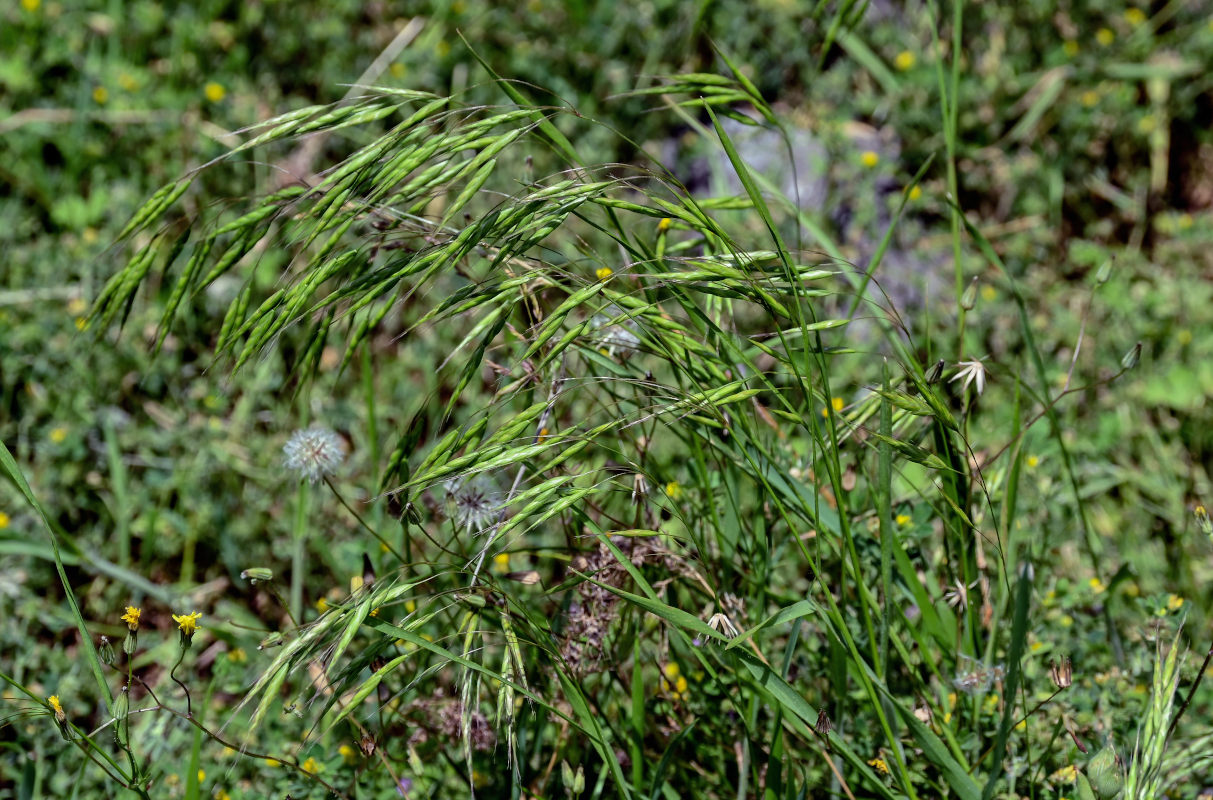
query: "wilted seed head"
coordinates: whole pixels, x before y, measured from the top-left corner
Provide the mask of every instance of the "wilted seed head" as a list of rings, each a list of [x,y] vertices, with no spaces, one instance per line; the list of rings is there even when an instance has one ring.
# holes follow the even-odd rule
[[[971,311],[975,306],[978,278],[975,276],[963,294],[960,302],[961,308],[967,311]]]
[[[447,481],[444,485],[448,502],[452,508],[452,516],[457,526],[471,533],[480,533],[486,530],[494,521],[498,513],[498,497],[487,480],[478,476],[470,479],[458,478]]]
[[[1072,666],[1071,659],[1067,656],[1063,656],[1060,664],[1050,660],[1050,674],[1055,686],[1059,689],[1064,689],[1069,687],[1072,683]]]
[[[283,448],[285,456],[284,465],[289,469],[296,471],[303,477],[314,483],[318,482],[322,477],[334,473],[345,459],[347,452],[344,440],[336,433],[330,429],[322,426],[315,426],[308,429],[295,431]]]
[[[1139,341],[1125,354],[1121,361],[1122,370],[1128,371],[1136,367],[1139,363],[1143,344]]]

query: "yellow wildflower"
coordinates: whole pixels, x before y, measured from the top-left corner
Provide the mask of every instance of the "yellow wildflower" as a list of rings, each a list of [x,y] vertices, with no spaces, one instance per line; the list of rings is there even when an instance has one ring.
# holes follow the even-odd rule
[[[1074,783],[1077,778],[1077,771],[1075,765],[1070,765],[1060,769],[1049,775],[1048,781],[1053,784],[1068,783]]]
[[[104,105],[108,100],[108,90],[103,86],[98,86],[93,89],[92,97],[97,104]]]
[[[59,444],[66,440],[68,433],[66,428],[62,427],[56,427],[50,431],[49,436],[52,443]]]
[[[1115,35],[1113,31],[1106,27],[1102,27],[1096,33],[1095,39],[1100,45],[1105,47],[1111,45],[1115,39]]]
[[[921,198],[922,194],[922,189],[920,185],[914,185],[910,190],[908,196],[909,200],[915,201]]]
[[[1030,468],[1036,468],[1039,464],[1039,458],[1034,455],[1030,455],[1026,460],[1027,466]]]
[[[41,0],[21,0],[21,5],[25,11],[32,13],[38,10],[41,4]]]
[[[1064,627],[1068,627],[1072,626],[1074,621],[1072,616],[1068,614],[1063,614],[1059,621],[1060,625]]]
[[[869,766],[873,767],[879,774],[889,775],[890,771],[886,761],[883,759],[878,757],[872,759],[867,762]]]
[[[86,301],[80,297],[73,297],[67,304],[67,310],[70,315],[80,315],[87,309],[88,305]]]
[[[281,766],[281,762],[273,758],[266,758],[265,761],[266,765],[272,767],[277,767]]]
[[[596,276],[599,281],[604,281],[611,277],[614,271],[610,267],[604,266],[597,269],[595,273]]]
[[[204,95],[209,102],[218,103],[222,101],[226,96],[226,90],[224,86],[216,82],[207,82],[204,88]]]
[[[981,287],[980,293],[982,298],[987,301],[993,301],[997,296],[997,290],[992,286],[986,285]]]
[[[822,417],[828,417],[831,409],[835,412],[840,412],[844,407],[845,403],[842,397],[833,397],[830,402],[830,406],[822,409]]]
[[[233,663],[243,663],[247,661],[247,655],[243,648],[235,648],[227,652],[227,659]]]
[[[124,91],[131,92],[135,91],[139,85],[137,79],[128,73],[124,73],[119,74],[118,81],[119,85]]]
[[[395,62],[389,67],[389,71],[393,78],[400,79],[405,76],[407,70],[405,65],[399,62]]]
[[[322,765],[313,758],[309,756],[302,765],[303,769],[308,772],[315,773],[322,771]]]
[[[133,632],[138,630],[141,616],[141,609],[133,606],[127,606],[121,620],[127,623],[129,630]]]
[[[11,521],[9,515],[4,512],[0,512],[0,531],[9,527]]]
[[[907,50],[899,53],[894,60],[894,66],[901,71],[906,71],[912,68],[916,62],[916,58],[913,52]]]
[[[868,150],[861,153],[860,157],[860,161],[863,166],[867,168],[873,168],[879,163],[880,159],[879,155],[874,151]]]
[[[912,518],[906,514],[898,514],[895,519],[896,524],[900,526],[904,526],[910,522]]]
[[[1107,587],[1098,577],[1092,577],[1088,582],[1089,586],[1095,594],[1099,594],[1105,591]]]
[[[197,628],[197,623],[201,615],[198,611],[190,614],[178,615],[173,615],[174,621],[178,623],[180,631],[187,637],[193,636]]]
[[[672,219],[667,217],[661,219],[658,224],[658,230],[661,234],[665,232],[670,228],[672,224]]]
[[[1185,602],[1184,598],[1175,594],[1170,594],[1168,598],[1167,605],[1168,610],[1175,612],[1180,610],[1183,606]]]
[[[87,327],[87,319],[84,317],[77,317],[74,321],[75,328],[80,331],[84,331]]]
[[[1140,8],[1130,7],[1124,11],[1123,17],[1128,24],[1132,27],[1137,27],[1146,21],[1147,15]]]
[[[677,501],[682,497],[683,493],[682,487],[680,485],[677,481],[670,481],[665,486],[664,490],[667,496],[672,500]]]
[[[680,666],[675,662],[668,662],[663,669],[665,676],[672,680],[676,678],[680,675]]]
[[[410,614],[416,611],[416,603],[412,600],[407,600],[405,603],[405,608],[406,612]]]
[[[1085,90],[1080,96],[1080,101],[1084,107],[1091,108],[1095,107],[1099,103],[1100,95],[1096,90]]]
[[[688,688],[688,683],[686,678],[680,675],[676,678],[674,686],[675,692],[679,695],[685,696]]]
[[[231,800],[230,795],[225,789],[221,788],[217,788],[213,795],[214,800]]]
[[[347,744],[344,744],[340,746],[338,751],[346,765],[353,765],[357,762],[356,752],[354,748]]]
[[[199,783],[203,783],[205,781],[206,775],[205,771],[202,769],[197,770],[197,778]]]
[[[66,715],[60,703],[59,697],[56,695],[52,695],[46,700],[51,707],[58,723],[64,723],[66,720]]]
[[[493,560],[494,566],[498,571],[503,572],[508,571],[510,564],[510,555],[505,551],[494,556]]]
[[[326,598],[322,596],[315,601],[315,606],[319,613],[323,614],[328,610],[329,606],[328,602]]]

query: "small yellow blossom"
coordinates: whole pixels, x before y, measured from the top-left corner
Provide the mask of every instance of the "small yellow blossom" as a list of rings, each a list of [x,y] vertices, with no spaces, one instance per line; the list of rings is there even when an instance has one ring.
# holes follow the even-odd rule
[[[230,795],[226,790],[220,787],[215,790],[213,796],[213,800],[231,800]]]
[[[672,680],[676,678],[680,675],[680,666],[675,662],[669,662],[664,666],[663,671],[667,678]]]
[[[672,219],[667,217],[660,219],[657,227],[659,232],[662,233],[668,231],[672,224]]]
[[[1035,455],[1029,455],[1027,459],[1026,458],[1026,463],[1029,468],[1036,468],[1039,464],[1039,458]]]
[[[987,301],[994,301],[997,297],[997,291],[993,286],[987,285],[981,286],[980,293],[982,298]]]
[[[1168,598],[1167,605],[1168,610],[1175,612],[1180,610],[1183,606],[1185,602],[1184,598],[1175,594],[1170,594]]]
[[[393,62],[389,68],[389,71],[393,78],[400,79],[404,77],[407,71],[406,67],[403,63],[397,62]]]
[[[894,60],[894,66],[901,71],[906,71],[912,68],[916,62],[916,58],[913,52],[907,50],[899,53]]]
[[[832,408],[834,412],[840,412],[844,407],[845,403],[842,397],[833,397],[830,402],[830,406],[822,409],[822,417],[828,417],[831,409]]]
[[[407,600],[404,605],[406,612],[410,614],[416,611],[416,605],[415,601],[411,600]]]
[[[41,0],[21,0],[21,4],[24,10],[31,13],[36,12],[39,8],[41,4]]]
[[[1030,645],[1030,651],[1034,653],[1040,651],[1044,646],[1043,642],[1037,641],[1033,641]]]
[[[204,88],[204,95],[209,102],[218,103],[222,101],[226,96],[226,90],[224,86],[216,82],[212,81],[207,83]]]
[[[1077,778],[1077,771],[1075,765],[1069,765],[1058,770],[1051,774],[1048,779],[1050,783],[1056,784],[1065,783],[1074,783]]]
[[[124,91],[131,92],[135,91],[139,85],[137,79],[128,73],[124,73],[119,74],[118,81],[119,85]]]
[[[346,765],[351,765],[355,764],[357,760],[356,756],[356,752],[354,748],[347,744],[344,744],[340,746],[338,751]]]
[[[323,596],[316,600],[315,604],[314,604],[318,612],[322,614],[328,610],[329,606],[328,602],[326,598]]]
[[[380,607],[373,607],[369,613],[369,616],[373,618],[378,617],[380,612]]]
[[[614,271],[610,267],[604,266],[597,269],[595,273],[596,276],[599,281],[604,281],[611,277]]]
[[[1190,330],[1182,329],[1176,333],[1176,342],[1182,346],[1185,346],[1191,343],[1193,339],[1193,336]]]
[[[889,775],[890,771],[886,761],[880,757],[871,759],[867,762],[869,766],[873,767],[879,774]]]
[[[66,440],[68,433],[67,429],[63,427],[56,427],[50,431],[49,436],[52,443],[56,444],[60,444]]]
[[[70,315],[81,315],[87,308],[87,303],[82,297],[73,297],[67,304],[67,310]]]
[[[1131,598],[1137,598],[1140,594],[1140,586],[1134,581],[1130,580],[1123,584],[1122,590],[1125,595]]]
[[[1072,626],[1074,621],[1072,616],[1068,614],[1063,614],[1059,621],[1060,625],[1063,627],[1068,627]]]
[[[178,615],[173,615],[174,621],[178,623],[180,631],[187,637],[193,636],[197,628],[197,623],[201,615],[198,611],[190,614]]]
[[[205,782],[206,774],[202,768],[197,771],[197,778],[199,783]]]
[[[227,652],[226,656],[229,661],[233,663],[243,663],[247,661],[247,655],[243,648],[235,648]]]
[[[313,758],[309,756],[301,766],[306,771],[312,773],[317,773],[322,771],[322,765]]]
[[[510,555],[505,551],[494,556],[493,561],[494,566],[498,571],[503,572],[508,571],[510,564]]]
[[[896,525],[903,526],[909,523],[912,519],[910,515],[904,514],[898,514],[895,519]]]
[[[1102,27],[1096,33],[1095,39],[1100,45],[1105,47],[1111,45],[1115,39],[1115,35],[1113,31],[1106,27]]]
[[[678,695],[685,696],[688,688],[688,683],[686,678],[680,675],[676,679],[674,685],[675,691]]]
[[[56,695],[52,695],[46,700],[51,707],[58,723],[63,723],[66,719],[66,715],[60,703],[59,697]]]
[[[1025,731],[1027,727],[1027,723],[1026,719],[1021,719],[1014,727],[1015,730],[1020,732]]]
[[[1146,21],[1147,15],[1140,8],[1130,7],[1124,11],[1123,17],[1128,24],[1132,27],[1137,27]]]
[[[4,512],[0,512],[0,530],[8,528],[10,524],[10,518],[8,514]]]
[[[680,484],[676,481],[669,481],[664,488],[665,494],[672,500],[677,501],[683,496],[683,490]]]
[[[104,105],[108,100],[109,96],[108,91],[104,86],[96,86],[92,92],[92,97],[95,102],[100,105]]]
[[[140,622],[141,612],[140,608],[132,606],[127,606],[121,620],[127,623],[129,630],[133,632],[138,630]]]
[[[265,763],[270,767],[277,767],[281,766],[281,762],[273,758],[266,758]]]
[[[861,153],[860,157],[860,161],[863,166],[867,168],[874,168],[879,163],[880,159],[879,155],[874,151],[868,150]]]
[[[87,319],[84,317],[77,317],[74,321],[75,328],[80,331],[84,331],[87,327]]]
[[[1072,58],[1078,54],[1080,50],[1078,42],[1072,39],[1067,39],[1063,44],[1063,51],[1067,56]]]
[[[1099,577],[1092,577],[1088,582],[1088,586],[1092,589],[1093,593],[1098,595],[1105,591],[1107,587]]]
[[[915,201],[921,198],[922,194],[922,189],[920,185],[914,185],[910,190],[908,194],[908,200]]]
[[[1099,103],[1100,97],[1099,93],[1095,90],[1085,90],[1080,97],[1080,101],[1083,106],[1089,108],[1093,108]]]

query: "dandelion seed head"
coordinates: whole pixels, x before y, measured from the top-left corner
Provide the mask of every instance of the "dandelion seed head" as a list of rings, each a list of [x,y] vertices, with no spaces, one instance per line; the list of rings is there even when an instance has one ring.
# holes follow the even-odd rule
[[[347,453],[345,442],[339,435],[330,429],[322,426],[315,426],[308,429],[295,431],[283,448],[285,457],[284,464],[288,469],[295,471],[314,484],[325,476],[333,473],[345,460]]]
[[[452,510],[452,516],[457,527],[472,533],[483,533],[495,520],[499,511],[497,494],[488,480],[481,476],[477,476],[470,479],[458,478],[447,481],[444,486],[448,503]]]

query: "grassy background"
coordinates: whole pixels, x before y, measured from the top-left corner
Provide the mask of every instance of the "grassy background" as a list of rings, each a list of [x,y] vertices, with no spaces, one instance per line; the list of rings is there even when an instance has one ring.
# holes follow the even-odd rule
[[[498,677],[509,637],[498,616],[450,592],[467,584],[420,531],[467,557],[477,540],[455,535],[441,483],[412,496],[419,524],[400,530],[397,507],[377,496],[402,435],[414,470],[443,436],[484,416],[495,431],[548,392],[548,373],[520,400],[494,405],[502,376],[479,369],[449,422],[442,412],[458,386],[463,321],[412,328],[443,296],[488,278],[482,263],[436,281],[390,314],[359,351],[337,330],[316,349],[307,324],[286,329],[235,373],[213,353],[227,309],[245,288],[259,300],[296,282],[289,243],[190,296],[157,354],[152,352],[175,275],[154,273],[123,324],[83,332],[93,300],[130,253],[112,242],[152,190],[247,139],[243,127],[308,104],[336,102],[412,19],[416,35],[371,78],[379,86],[457,95],[465,106],[508,101],[461,39],[538,103],[577,108],[554,119],[587,163],[667,163],[702,196],[723,190],[726,159],[706,114],[669,105],[702,94],[702,84],[636,95],[681,73],[731,74],[721,52],[753,83],[719,109],[757,107],[812,137],[823,154],[823,197],[796,217],[772,199],[773,218],[803,262],[835,270],[817,307],[823,317],[845,316],[855,296],[846,261],[864,262],[901,209],[891,254],[871,293],[860,320],[896,320],[894,336],[866,323],[827,333],[825,344],[846,349],[802,384],[783,373],[758,398],[768,416],[785,390],[800,422],[766,420],[757,406],[612,436],[580,468],[589,499],[530,537],[512,537],[489,569],[495,591],[514,602],[526,643],[523,668],[546,703],[522,722],[519,766],[504,767],[504,747],[464,754],[468,716],[449,709],[468,679],[440,658],[413,660],[354,727],[319,725],[301,661],[287,689],[248,747],[279,765],[228,750],[169,712],[136,715],[130,736],[158,796],[325,796],[289,759],[351,796],[392,796],[405,779],[412,793],[558,796],[571,790],[559,762],[589,776],[585,794],[744,796],[845,793],[815,738],[788,726],[791,704],[732,655],[694,646],[695,626],[625,602],[608,636],[607,668],[586,676],[551,654],[586,590],[566,567],[610,570],[616,556],[581,538],[590,530],[659,529],[661,559],[619,583],[633,593],[670,579],[661,601],[703,619],[726,612],[745,630],[804,599],[834,610],[809,623],[780,617],[755,642],[862,762],[832,761],[856,795],[937,793],[948,772],[905,722],[877,731],[878,708],[921,710],[952,756],[984,779],[1014,696],[1001,682],[971,696],[954,685],[984,663],[1010,665],[1018,562],[1035,563],[1023,648],[1020,714],[1051,694],[1049,659],[1072,658],[1075,684],[1011,734],[1016,781],[1005,796],[1074,796],[1068,773],[1111,740],[1126,759],[1150,695],[1154,645],[1186,618],[1183,638],[1200,656],[1209,645],[1209,544],[1192,511],[1209,493],[1210,294],[1213,28],[1192,3],[1029,5],[967,8],[958,34],[951,8],[817,9],[812,4],[556,3],[440,5],[121,2],[87,7],[29,0],[0,10],[0,232],[6,257],[0,296],[0,434],[59,529],[65,570],[91,634],[121,642],[125,605],[145,609],[133,670],[166,696],[178,646],[171,613],[205,613],[186,671],[195,709],[217,731],[277,651],[257,645],[277,631],[296,636],[277,594],[298,586],[310,622],[347,600],[366,553],[383,580],[397,565],[323,485],[306,492],[280,465],[290,431],[321,421],[347,438],[352,454],[333,487],[410,562],[390,607],[423,612],[412,634],[457,653],[476,652]],[[107,721],[38,516],[7,486],[0,495],[0,634],[10,688],[0,795],[97,795],[105,778],[26,697],[58,696],[73,722],[88,731]],[[830,411],[880,433],[885,406],[868,390],[935,363],[984,358],[991,384],[979,398],[945,382],[933,389],[962,425],[949,450],[962,475],[981,463],[989,497],[853,434]],[[627,382],[648,376],[687,395],[730,368],[724,349],[687,374],[661,345],[659,313],[634,320],[644,358],[585,353],[585,371],[619,380],[575,395],[554,419],[554,431],[637,417],[657,402]],[[230,220],[246,207],[231,198],[273,190],[296,148],[283,142],[202,173],[164,229],[176,235],[187,220]],[[611,282],[620,297],[643,297],[715,348],[706,318],[743,337],[770,332],[770,314],[743,297]],[[543,258],[552,282],[536,301],[548,311],[620,258],[602,216],[572,221]],[[1202,689],[1180,724],[1165,771],[1184,797],[1208,780],[1208,692]],[[566,165],[552,147],[530,140],[505,155],[493,188],[507,194]],[[807,488],[806,517],[836,510],[845,540],[782,518],[770,476]],[[637,250],[703,246],[694,227],[635,214],[628,222]],[[742,249],[773,249],[754,206],[713,212]],[[340,679],[359,687],[398,633],[367,629]],[[327,138],[311,168],[326,169],[387,130],[374,122]],[[967,561],[950,497],[997,546]],[[605,721],[615,745],[596,752],[578,714],[577,695]],[[762,468],[730,461],[728,426],[762,448]],[[946,434],[900,422],[897,435],[947,456]],[[991,580],[991,610],[955,598],[979,573]],[[495,341],[488,359],[514,369],[528,339]],[[1072,388],[1047,419],[1017,435],[1042,407],[1031,394]],[[240,578],[252,566],[287,577],[274,592]],[[885,545],[894,540],[914,566],[895,579]],[[1143,345],[1138,368],[1107,383],[1136,341]],[[957,235],[948,196],[955,197],[977,233]],[[876,700],[859,664],[868,664],[893,697]],[[630,505],[637,472],[650,484],[650,506]],[[236,744],[248,729],[247,708],[222,734]],[[536,569],[543,591],[504,577]],[[617,748],[627,787],[604,765]],[[1194,681],[1198,657],[1182,670],[1181,693]],[[468,207],[477,219],[497,201],[489,196]],[[358,747],[368,733],[379,745],[369,758]],[[846,651],[848,629],[865,656]],[[889,623],[890,607],[915,611]]]

